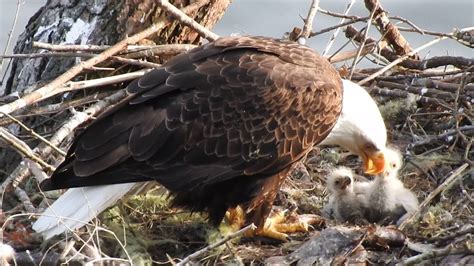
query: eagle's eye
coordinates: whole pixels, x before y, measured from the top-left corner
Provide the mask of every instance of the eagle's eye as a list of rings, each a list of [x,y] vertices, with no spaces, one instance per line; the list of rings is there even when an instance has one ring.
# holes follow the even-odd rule
[[[365,143],[364,146],[364,150],[369,152],[373,152],[377,151],[377,149],[374,144],[370,143]]]

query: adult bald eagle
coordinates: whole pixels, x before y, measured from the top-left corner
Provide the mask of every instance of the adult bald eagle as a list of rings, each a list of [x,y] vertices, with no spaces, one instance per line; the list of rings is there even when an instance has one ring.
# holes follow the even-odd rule
[[[155,180],[171,191],[174,205],[206,213],[213,224],[219,224],[229,208],[240,206],[245,210],[247,223],[254,223],[258,226],[257,233],[268,236],[264,224],[271,209],[275,196],[293,164],[301,159],[316,145],[330,135],[326,144],[338,144],[361,156],[367,172],[377,174],[384,169],[383,149],[386,141],[385,127],[375,103],[363,89],[345,80],[344,93],[351,95],[342,101],[343,83],[338,73],[326,60],[307,47],[292,42],[260,37],[225,37],[175,57],[159,68],[132,82],[127,89],[130,97],[100,117],[77,136],[65,159],[49,180],[41,184],[44,190],[89,186],[109,185],[69,191],[45,212],[61,216],[81,216],[89,222],[91,212],[100,211],[127,192],[133,185],[110,185],[114,184]],[[42,216],[32,228],[48,237],[63,231],[57,228],[57,219]],[[77,197],[90,191],[87,205]],[[79,227],[77,223],[67,228]],[[98,208],[90,208],[97,203]]]

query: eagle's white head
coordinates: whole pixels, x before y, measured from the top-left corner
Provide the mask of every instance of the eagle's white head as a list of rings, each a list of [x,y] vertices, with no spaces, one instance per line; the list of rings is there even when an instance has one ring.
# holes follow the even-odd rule
[[[364,88],[348,80],[343,80],[343,105],[341,114],[336,124],[326,139],[319,144],[324,145],[338,145],[358,155],[362,158],[364,165],[364,169],[367,174],[378,174],[385,170],[385,162],[384,153],[387,140],[386,128],[380,112],[375,102]]]

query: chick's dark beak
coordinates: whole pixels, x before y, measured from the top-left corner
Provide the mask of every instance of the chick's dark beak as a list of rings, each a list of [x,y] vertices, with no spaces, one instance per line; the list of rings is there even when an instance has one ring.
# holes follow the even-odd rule
[[[341,181],[341,189],[344,189],[348,187],[351,183],[351,178],[347,176],[345,176]]]

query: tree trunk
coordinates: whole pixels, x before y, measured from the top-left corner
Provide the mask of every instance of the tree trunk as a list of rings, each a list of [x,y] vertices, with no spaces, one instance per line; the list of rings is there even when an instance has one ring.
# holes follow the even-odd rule
[[[32,46],[33,41],[44,42],[55,44],[79,44],[112,45],[126,37],[134,34],[148,27],[159,19],[166,15],[156,4],[155,0],[72,0],[68,1],[54,0],[49,0],[29,21],[25,31],[21,34],[13,52],[25,54],[37,52]],[[5,89],[5,95],[16,91],[20,95],[39,87],[63,73],[78,62],[76,58],[66,57],[41,57],[28,59],[14,59],[12,65],[12,70]],[[149,39],[157,44],[176,43],[188,43],[197,44],[200,40],[198,34],[192,30],[177,23],[173,22]],[[209,3],[189,15],[202,25],[211,28],[221,18],[231,0],[209,0]],[[61,119],[53,119],[36,116],[23,120],[26,124],[42,135],[46,135],[51,132],[61,123]],[[20,157],[12,150],[0,145],[0,167],[3,171],[0,176],[10,172],[18,164]],[[170,2],[179,8],[186,6],[196,1],[188,0],[170,0]],[[18,135],[22,133],[16,125],[10,125],[9,129]],[[22,139],[30,145],[35,145],[34,140]]]

